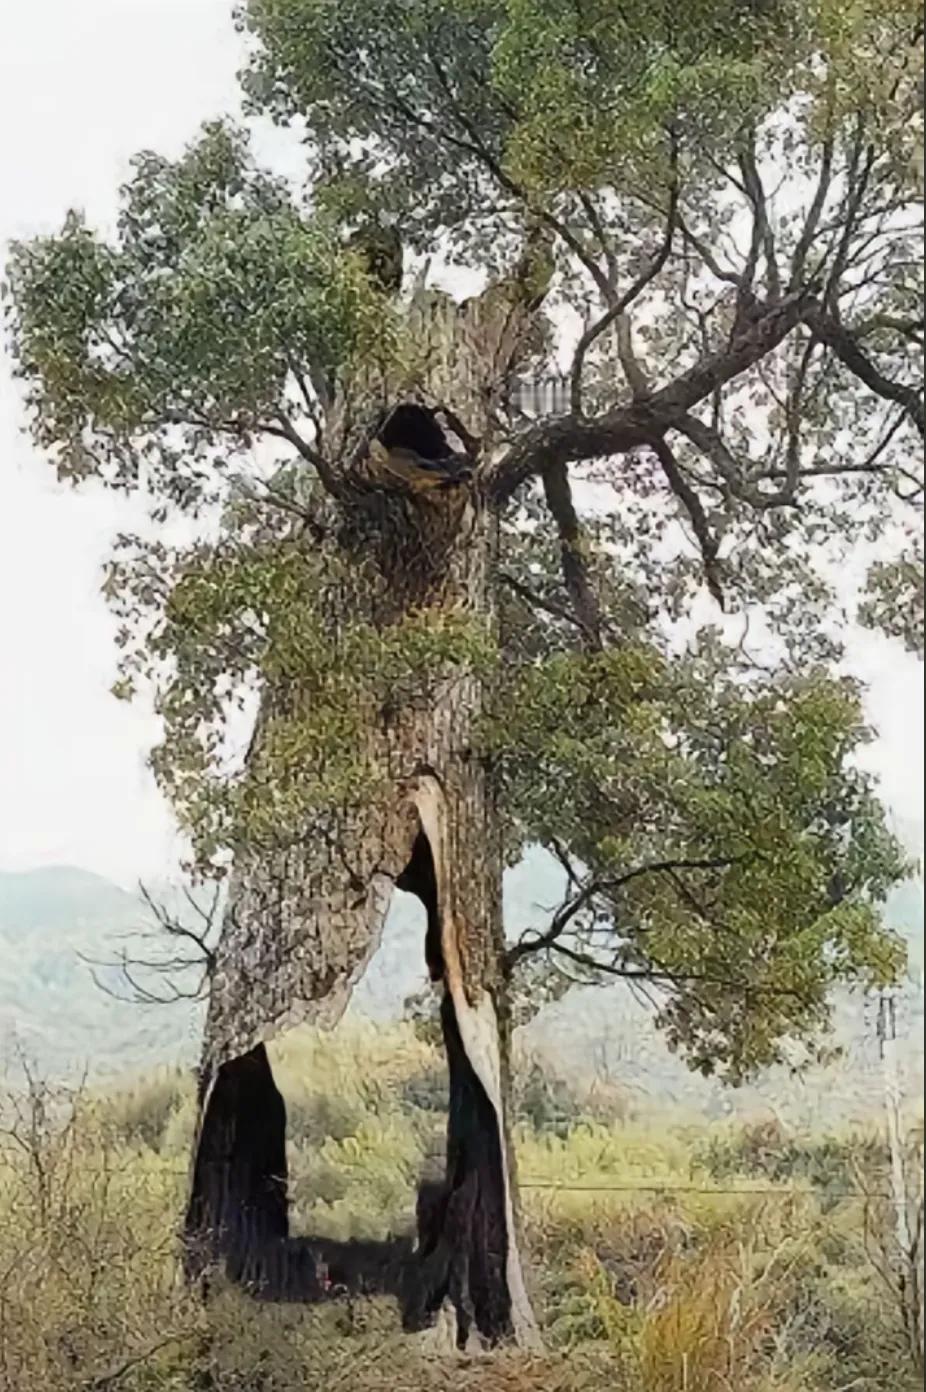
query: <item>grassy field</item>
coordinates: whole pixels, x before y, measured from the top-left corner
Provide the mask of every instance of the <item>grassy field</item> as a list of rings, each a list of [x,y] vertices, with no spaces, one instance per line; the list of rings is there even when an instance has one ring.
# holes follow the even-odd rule
[[[605,1096],[572,1092],[524,1061],[519,1071],[517,1139],[526,1231],[547,1351],[542,1357],[434,1358],[427,1339],[403,1336],[389,1299],[349,1300],[312,1308],[262,1306],[225,1290],[204,1310],[177,1280],[175,1230],[183,1202],[193,1109],[190,1081],[178,1071],[149,1076],[120,1091],[62,1093],[39,1084],[4,1099],[0,1142],[0,1390],[10,1392],[119,1389],[123,1392],[289,1392],[306,1386],[357,1392],[446,1388],[517,1392],[543,1388],[595,1392],[906,1392],[922,1385],[908,1290],[909,1263],[898,1260],[884,1149],[876,1135],[794,1137],[768,1122],[738,1129],[628,1122]],[[441,1155],[444,1083],[439,1056],[408,1027],[374,1030],[357,1027],[327,1037],[299,1031],[274,1048],[274,1069],[289,1109],[294,1230],[335,1238],[381,1238],[409,1229],[415,1179]],[[908,1139],[921,1173],[921,1128]]]

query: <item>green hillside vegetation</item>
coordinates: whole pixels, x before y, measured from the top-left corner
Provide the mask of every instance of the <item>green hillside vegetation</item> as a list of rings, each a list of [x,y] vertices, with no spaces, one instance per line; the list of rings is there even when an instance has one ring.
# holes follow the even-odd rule
[[[105,966],[125,947],[140,951],[139,933],[152,929],[151,917],[139,897],[95,874],[71,867],[46,867],[30,872],[0,874],[0,1046],[10,1056],[22,1049],[47,1076],[70,1077],[84,1073],[107,1074],[195,1057],[199,1021],[192,1012],[174,1012],[169,1018],[118,1002],[101,987],[118,993],[121,974]]]
[[[267,1307],[227,1290],[205,1310],[177,1282],[175,1227],[182,1209],[194,1105],[190,1080],[184,1070],[161,1070],[126,1090],[98,1089],[70,1095],[36,1085],[4,1102],[0,1154],[0,1382],[5,1392],[116,1388],[128,1392],[283,1392],[318,1386],[362,1392],[449,1388],[475,1392],[710,1392],[733,1387],[739,1392],[910,1392],[921,1383],[899,1300],[883,1277],[893,1259],[891,1209],[882,1197],[888,1181],[885,1148],[873,1131],[809,1137],[769,1123],[658,1126],[628,1119],[618,1096],[569,1087],[522,1053],[518,1065],[517,1148],[547,1350],[541,1358],[431,1360],[427,1346],[401,1337],[393,1299],[353,1293],[320,1305]],[[445,1083],[441,1057],[408,1026],[353,1023],[328,1036],[296,1030],[274,1048],[274,1069],[288,1100],[294,1231],[319,1239],[380,1241],[409,1230],[414,1182],[441,1148]],[[912,1176],[921,1164],[921,1127],[908,1132]]]
[[[0,1048],[6,1047],[9,1068],[22,1048],[45,1077],[64,1079],[82,1075],[110,1078],[167,1065],[192,1065],[196,1059],[202,1019],[199,1006],[142,1007],[112,998],[98,983],[118,994],[126,991],[118,969],[87,965],[114,961],[122,948],[132,955],[150,955],[151,942],[138,936],[154,929],[149,911],[137,896],[85,871],[53,867],[24,874],[0,873]],[[863,1122],[881,1109],[881,1078],[871,1012],[858,997],[841,996],[835,1010],[834,1039],[844,1051],[844,1060],[793,1079],[784,1068],[764,1073],[752,1084],[735,1091],[692,1074],[667,1048],[652,1024],[650,1008],[622,985],[573,991],[540,1012],[524,1029],[525,1046],[576,1086],[596,1079],[599,1087],[620,1090],[629,1111],[637,1115],[750,1116],[774,1106],[798,1125],[844,1124],[847,1119]],[[351,1015],[389,1022],[402,1016],[406,999],[424,986],[422,909],[409,895],[396,894],[380,949],[355,994]],[[532,854],[506,876],[506,919],[510,939],[545,921],[562,895],[559,871],[547,857]],[[923,1021],[921,989],[912,981],[898,1018],[908,1092],[922,1091]],[[905,934],[914,974],[922,964],[923,904],[921,884],[912,882],[895,892],[888,904],[887,921]],[[152,889],[153,897],[181,914],[190,912],[177,890]]]

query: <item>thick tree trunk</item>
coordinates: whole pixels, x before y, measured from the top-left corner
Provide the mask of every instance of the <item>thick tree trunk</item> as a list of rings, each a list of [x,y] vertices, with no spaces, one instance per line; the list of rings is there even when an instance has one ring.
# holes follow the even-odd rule
[[[504,941],[501,908],[501,864],[498,828],[482,770],[464,765],[442,781],[432,775],[421,778],[414,798],[433,859],[435,895],[440,924],[442,999],[441,1017],[450,1077],[447,1168],[443,1200],[419,1233],[423,1278],[420,1293],[425,1309],[436,1309],[447,1294],[456,1310],[461,1347],[473,1330],[491,1342],[510,1337],[526,1347],[537,1343],[537,1331],[526,1290],[518,1239],[511,1142],[508,1126],[509,1050],[504,977],[501,968]]]
[[[263,1046],[273,1034],[300,1021],[334,1025],[376,948],[394,884],[417,894],[427,909],[428,933],[422,950],[433,979],[443,987],[442,1021],[450,1074],[447,1167],[444,1188],[419,1204],[419,1249],[404,1283],[404,1324],[409,1330],[427,1324],[447,1299],[456,1311],[458,1344],[473,1336],[533,1345],[538,1337],[522,1275],[507,1116],[508,1043],[505,1019],[500,831],[486,772],[473,753],[473,726],[480,713],[482,692],[474,675],[456,670],[436,675],[427,699],[383,711],[370,723],[368,752],[380,775],[376,797],[306,830],[287,850],[238,860],[213,982],[204,1043],[199,1122],[186,1224],[188,1270],[193,1276],[220,1262],[231,1277],[268,1296],[311,1298],[316,1285],[302,1255],[306,1244],[289,1241],[286,1211],[285,1113]],[[387,627],[412,612],[461,612],[491,618],[489,579],[497,524],[470,483],[438,488],[428,476],[380,492],[371,476],[367,493],[343,512],[345,538],[360,531],[382,582],[367,615]],[[478,374],[491,374],[513,317],[502,301],[475,301],[469,315],[440,298],[431,322],[439,346],[429,398],[440,406],[455,381],[465,399],[464,430],[486,437],[473,413],[485,400]],[[293,1275],[285,1276],[287,1251],[293,1254]]]

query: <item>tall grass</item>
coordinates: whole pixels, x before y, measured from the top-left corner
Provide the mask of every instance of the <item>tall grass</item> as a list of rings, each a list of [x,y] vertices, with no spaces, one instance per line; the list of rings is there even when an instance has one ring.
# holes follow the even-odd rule
[[[178,1281],[176,1225],[183,1206],[193,1115],[192,1079],[168,1071],[104,1093],[62,1093],[35,1080],[0,1104],[0,1392],[289,1392],[315,1386],[352,1392],[447,1388],[505,1392],[831,1392],[904,1392],[918,1385],[901,1306],[878,1270],[870,1207],[846,1187],[876,1191],[882,1155],[869,1137],[786,1140],[799,1165],[757,1156],[754,1136],[646,1128],[533,1080],[516,1128],[526,1227],[548,1354],[532,1361],[515,1355],[435,1362],[418,1340],[400,1334],[395,1306],[386,1298],[302,1308],[258,1306],[231,1289],[219,1292],[206,1309]],[[296,1031],[274,1050],[274,1069],[288,1102],[294,1228],[326,1237],[379,1237],[408,1228],[415,1179],[437,1157],[442,1143],[441,1061],[411,1030],[359,1030],[328,1036]]]

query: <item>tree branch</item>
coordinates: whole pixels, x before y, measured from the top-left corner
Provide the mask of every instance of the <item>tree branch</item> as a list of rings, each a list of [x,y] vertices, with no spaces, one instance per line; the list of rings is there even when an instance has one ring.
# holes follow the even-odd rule
[[[806,316],[812,303],[809,292],[802,291],[771,306],[733,336],[731,342],[716,353],[703,357],[693,367],[643,400],[611,410],[593,418],[580,419],[571,414],[542,422],[525,432],[503,457],[487,469],[484,478],[487,495],[497,504],[504,502],[530,476],[541,475],[554,466],[576,460],[610,457],[651,443],[677,424],[679,419],[719,388],[752,367],[777,347]]]
[[[740,149],[738,160],[743,180],[743,189],[753,208],[753,237],[746,271],[741,280],[741,289],[752,289],[760,247],[765,258],[768,296],[773,300],[780,299],[781,287],[774,234],[768,215],[767,199],[755,156],[754,131]]]
[[[206,995],[215,970],[216,960],[215,947],[209,938],[215,928],[220,900],[220,889],[216,887],[211,903],[204,909],[185,888],[184,896],[204,925],[201,930],[189,927],[154,900],[144,885],[139,885],[140,895],[153,916],[160,931],[172,941],[191,944],[195,950],[194,956],[177,955],[150,959],[129,955],[127,951],[121,950],[116,961],[105,962],[78,954],[91,969],[92,980],[103,993],[123,1003],[127,1000],[140,1005],[167,1005],[182,1000],[200,1001]],[[98,977],[94,967],[118,968],[131,993],[129,997],[117,993]],[[167,991],[162,994],[141,983],[135,974],[140,971],[154,972],[166,981]],[[172,974],[189,971],[195,968],[200,973],[197,983],[189,989],[183,989],[170,979]]]
[[[546,931],[533,937],[524,936],[507,951],[505,958],[506,968],[509,972],[525,957],[551,948],[563,934],[575,918],[603,888],[602,882],[593,879],[580,889],[572,900],[567,901],[557,912]]]
[[[235,479],[233,484],[239,493],[245,500],[258,506],[275,508],[299,519],[316,542],[322,542],[326,536],[325,530],[309,510],[276,489],[269,483],[260,480],[255,486],[249,480]],[[264,490],[262,494],[253,491],[256,485]]]
[[[725,607],[723,592],[720,580],[718,558],[719,544],[711,530],[699,496],[686,479],[675,458],[673,451],[664,438],[652,440],[651,446],[659,461],[670,487],[683,506],[689,518],[702,555],[706,582],[709,590],[722,611]]]
[[[722,266],[718,261],[710,247],[705,243],[690,228],[684,218],[679,215],[677,219],[677,224],[683,238],[701,258],[712,275],[719,281],[739,287],[741,283],[742,276],[731,268]]]
[[[739,992],[745,995],[766,995],[802,998],[800,993],[792,988],[758,987],[747,980],[716,976],[710,973],[678,972],[654,964],[650,967],[627,967],[601,961],[592,956],[558,942],[550,943],[549,950],[557,953],[587,970],[630,981],[645,981],[658,985],[662,983],[671,985],[697,984],[714,986]]]
[[[507,572],[500,572],[498,579],[533,608],[542,610],[554,617],[570,625],[579,628],[585,636],[585,631],[577,615],[569,608],[539,594]]]
[[[477,127],[460,107],[442,65],[428,44],[429,61],[448,102],[452,118],[458,122],[467,137],[463,141],[444,132],[444,136],[463,146],[476,156],[501,187],[516,197],[524,207],[559,235],[590,275],[597,287],[606,297],[609,293],[609,280],[583,246],[581,241],[562,220],[554,216],[547,208],[536,206],[531,200],[527,191],[517,184],[504,169],[501,163],[485,143]]]
[[[835,353],[837,357],[853,374],[878,396],[901,406],[922,437],[926,438],[922,390],[894,381],[883,374],[860,347],[855,336],[834,317],[817,305],[810,305],[804,315],[804,320],[814,335]]]
[[[863,201],[875,160],[875,147],[871,144],[864,146],[865,117],[859,114],[848,176],[848,193],[845,203],[845,211],[838,225],[840,232],[834,257],[823,292],[823,305],[830,310],[834,309],[838,299],[840,282],[849,262],[853,236],[858,225]]]
[[[808,254],[815,239],[832,181],[834,150],[834,143],[828,114],[827,131],[822,148],[819,176],[811,204],[792,257],[789,291],[794,292],[803,282]],[[832,83],[828,90],[828,110],[832,109]]]
[[[571,373],[571,410],[576,415],[582,414],[582,376],[586,355],[596,339],[625,314],[627,310],[664,267],[671,253],[675,230],[679,196],[677,169],[677,143],[673,137],[670,156],[672,173],[665,231],[661,245],[649,265],[645,267],[624,293],[614,300],[612,292],[607,298],[613,301],[603,315],[584,332],[576,346]],[[632,379],[634,375],[632,371],[628,376]]]
[[[277,416],[278,426],[267,423],[261,423],[258,428],[267,433],[279,436],[292,444],[302,458],[314,467],[323,486],[328,493],[337,498],[343,497],[345,493],[344,481],[336,475],[322,453],[314,450],[292,424],[288,417],[282,412]]]
[[[744,860],[745,856],[669,859],[641,864],[615,878],[592,878],[581,887],[573,898],[562,905],[553,918],[548,929],[542,934],[526,934],[508,950],[505,959],[507,970],[512,969],[522,958],[551,948],[563,934],[575,918],[597,895],[611,893],[640,878],[653,874],[672,874],[686,870],[723,870]],[[570,879],[574,881],[574,873],[561,850],[553,848]]]
[[[587,543],[573,501],[567,465],[557,463],[543,475],[543,487],[547,504],[556,523],[560,541],[561,565],[564,583],[578,625],[585,637],[587,647],[594,652],[603,648],[600,609],[589,569]]]

